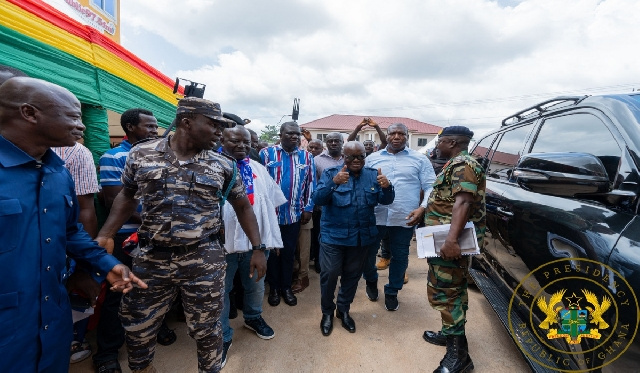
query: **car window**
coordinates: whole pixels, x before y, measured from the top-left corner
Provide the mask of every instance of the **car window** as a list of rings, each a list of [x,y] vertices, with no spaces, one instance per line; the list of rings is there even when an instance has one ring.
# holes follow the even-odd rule
[[[494,141],[499,134],[495,134],[486,137],[486,138],[480,140],[472,151],[472,155],[486,170],[489,163],[490,155],[489,150]],[[493,154],[494,149],[491,149],[491,154]]]
[[[534,142],[531,152],[536,153],[559,152],[580,152],[593,154],[601,160],[607,170],[610,180],[615,180],[621,155],[621,150],[607,126],[596,116],[585,113],[580,113],[551,118],[545,120]]]
[[[516,164],[522,154],[522,149],[527,135],[531,128],[531,125],[525,125],[504,132],[497,146],[494,145],[495,151],[490,154],[490,165],[487,174],[488,177],[504,180],[508,180],[511,174],[511,170]]]

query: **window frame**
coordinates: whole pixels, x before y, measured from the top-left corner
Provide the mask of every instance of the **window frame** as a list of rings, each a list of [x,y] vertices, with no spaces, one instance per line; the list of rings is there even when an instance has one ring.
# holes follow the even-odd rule
[[[90,0],[89,2],[90,6],[100,12],[100,13],[105,16],[110,20],[115,22],[113,23],[117,23],[118,9],[118,1],[120,0]],[[102,5],[108,1],[111,1],[113,2],[114,10],[114,14],[110,14],[105,8],[107,7]],[[101,3],[99,4],[96,3]]]

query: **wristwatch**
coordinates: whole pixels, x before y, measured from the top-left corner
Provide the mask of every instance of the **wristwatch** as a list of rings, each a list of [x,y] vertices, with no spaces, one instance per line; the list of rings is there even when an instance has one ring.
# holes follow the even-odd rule
[[[261,244],[258,246],[252,246],[252,250],[255,251],[260,251],[264,252],[266,250],[266,246],[265,244]]]

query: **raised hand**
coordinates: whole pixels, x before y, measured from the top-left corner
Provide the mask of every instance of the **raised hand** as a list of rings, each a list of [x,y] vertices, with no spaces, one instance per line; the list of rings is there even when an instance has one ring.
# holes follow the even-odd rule
[[[347,166],[345,165],[344,165],[340,172],[338,172],[335,177],[334,175],[333,182],[338,185],[341,184],[345,184],[348,182],[349,178],[349,174],[347,170]]]
[[[390,186],[390,183],[388,179],[382,173],[381,168],[378,168],[377,171],[377,181],[378,183],[381,187],[386,189],[387,188]]]
[[[310,141],[312,140],[312,136],[309,130],[305,128],[302,128],[301,131],[302,136],[308,141]]]

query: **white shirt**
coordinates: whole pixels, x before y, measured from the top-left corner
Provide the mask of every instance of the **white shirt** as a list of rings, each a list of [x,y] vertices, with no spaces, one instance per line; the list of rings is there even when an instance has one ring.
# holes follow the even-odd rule
[[[280,188],[269,174],[266,168],[254,160],[250,160],[250,165],[254,178],[254,199],[253,210],[258,222],[261,241],[269,249],[283,247],[276,211],[276,207],[288,202]],[[230,203],[226,203],[223,208],[224,223],[225,231],[225,250],[228,254],[233,253],[250,251],[252,246],[247,236],[240,226],[234,210]]]

